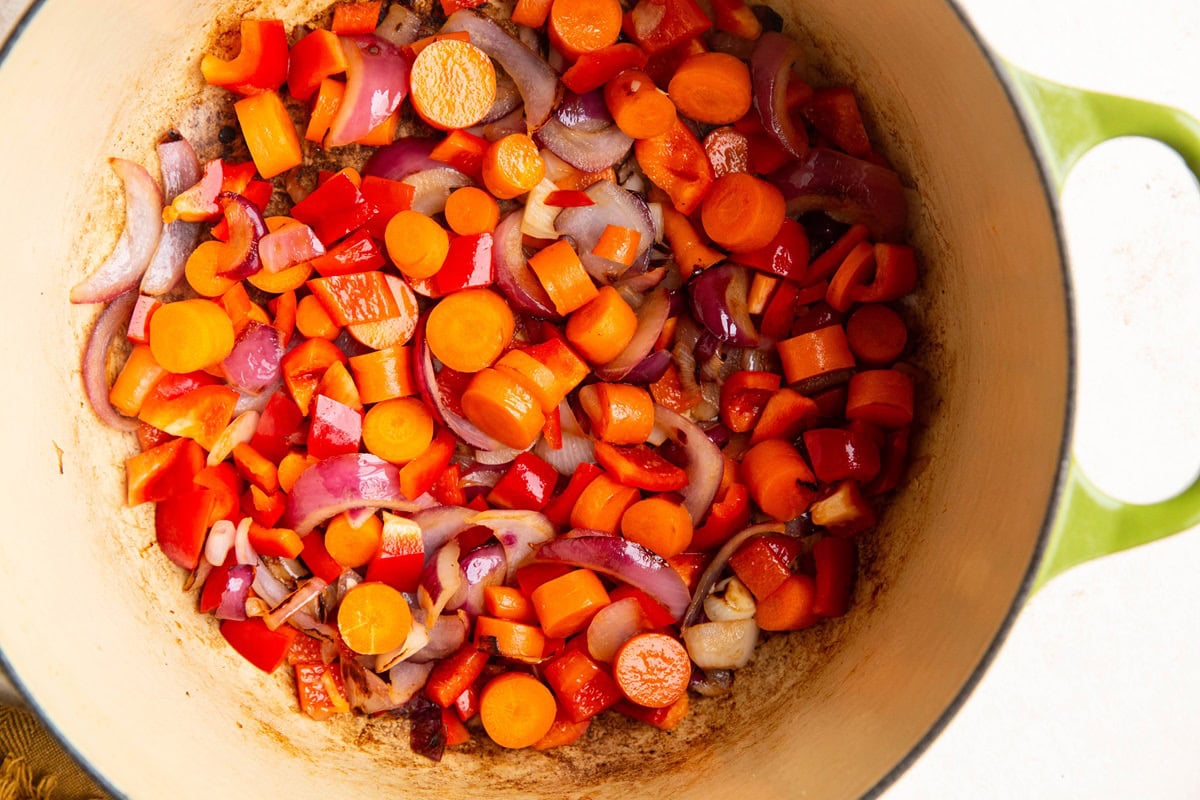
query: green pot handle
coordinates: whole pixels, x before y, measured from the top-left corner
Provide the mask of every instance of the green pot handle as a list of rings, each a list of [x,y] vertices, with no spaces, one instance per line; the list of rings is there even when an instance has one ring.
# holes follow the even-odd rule
[[[1059,192],[1072,166],[1093,146],[1110,139],[1127,136],[1151,137],[1175,149],[1200,181],[1200,121],[1174,108],[1140,100],[1087,91],[1052,82],[1005,63],[1011,82],[1027,113],[1027,120],[1034,130]],[[1176,497],[1154,504],[1128,504],[1110,497],[1089,481],[1073,458],[1067,471],[1062,500],[1034,585],[1035,590],[1063,570],[1088,560],[1154,541],[1200,524],[1200,479]]]

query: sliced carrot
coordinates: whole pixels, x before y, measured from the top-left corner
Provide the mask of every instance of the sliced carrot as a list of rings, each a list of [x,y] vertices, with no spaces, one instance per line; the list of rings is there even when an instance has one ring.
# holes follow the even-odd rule
[[[395,346],[349,358],[348,363],[358,388],[361,400],[365,404],[372,404],[395,398],[411,396],[416,393],[411,364],[411,348],[406,346]]]
[[[382,4],[381,0],[371,0],[367,2],[352,2],[342,3],[335,7],[330,29],[334,33],[340,35],[365,34],[373,33],[378,25]]]
[[[235,340],[232,321],[219,305],[207,299],[190,299],[164,304],[150,320],[150,349],[155,361],[168,372],[185,373],[203,369],[217,364],[232,352]]]
[[[342,81],[332,78],[326,78],[321,81],[305,133],[305,139],[318,144],[322,143],[340,107],[345,91],[345,85]]]
[[[847,341],[844,327],[840,325],[830,325],[778,342],[776,346],[787,382],[792,385],[837,374],[855,367],[856,363]]]
[[[395,140],[401,119],[401,112],[397,110],[388,116],[374,128],[354,142],[358,144],[377,147],[389,145]]]
[[[498,199],[513,199],[533,189],[545,175],[545,164],[536,145],[527,134],[513,133],[495,141],[489,147],[484,159],[482,174],[485,186]]]
[[[904,427],[912,422],[914,413],[914,388],[911,378],[905,373],[895,369],[862,370],[851,377],[848,389],[845,414],[848,420],[860,420],[888,429]]]
[[[686,649],[677,638],[663,633],[645,632],[634,636],[622,645],[613,660],[613,676],[622,692],[632,703],[649,708],[668,708],[686,694],[691,675],[691,662]]]
[[[492,617],[518,622],[529,623],[536,622],[537,618],[529,598],[519,588],[500,585],[485,587],[484,592],[484,605],[486,613]]]
[[[545,424],[545,416],[532,394],[519,383],[511,374],[491,368],[486,368],[474,374],[462,396],[462,407],[467,418],[484,432],[507,446],[523,450],[532,445],[540,434]]]
[[[563,56],[573,60],[584,54],[600,50],[615,43],[621,33],[622,9],[618,0],[553,0],[547,22],[547,31],[551,43]]]
[[[290,492],[295,483],[303,472],[318,462],[317,457],[294,451],[284,456],[279,463],[277,469],[277,476],[280,489],[286,492]]]
[[[517,0],[510,17],[513,23],[536,29],[544,25],[551,9],[552,0]]]
[[[143,344],[134,347],[114,382],[109,394],[109,400],[118,411],[127,416],[137,416],[142,404],[158,382],[168,373],[155,359],[149,346]]]
[[[263,324],[269,324],[269,319],[264,309],[250,299],[243,283],[238,282],[217,299],[218,303],[230,318],[234,326],[235,336],[239,336],[251,321]]]
[[[306,295],[298,301],[297,309],[296,326],[302,335],[309,338],[315,337],[331,340],[336,339],[342,328],[336,324],[315,295]]]
[[[276,464],[261,454],[251,444],[243,442],[234,446],[232,453],[233,460],[239,474],[249,482],[267,493],[272,493],[279,488]]]
[[[745,62],[729,54],[717,52],[709,52],[690,56],[678,67],[668,85],[668,92],[680,113],[699,122],[715,125],[729,124],[741,119],[750,110],[752,102],[750,71]]]
[[[583,489],[570,513],[570,523],[573,528],[588,529],[613,534],[617,532],[622,517],[627,509],[641,497],[638,490],[621,484],[606,474],[602,473],[597,476]]]
[[[768,631],[780,631],[795,630],[813,625],[820,619],[813,611],[816,594],[815,582],[812,577],[804,574],[792,574],[787,577],[780,586],[764,598],[758,600],[755,615],[755,619],[761,629]]]
[[[870,303],[861,306],[853,312],[847,320],[845,328],[848,346],[859,361],[872,366],[880,366],[894,361],[901,355],[907,342],[907,328],[900,314],[886,304]]]
[[[480,698],[480,718],[486,732],[495,743],[505,748],[522,748],[534,745],[549,732],[557,715],[557,705],[551,690],[531,675],[523,673],[509,672],[495,677],[483,688]]]
[[[541,662],[547,635],[538,626],[504,619],[485,616],[480,616],[476,618],[475,631],[475,644],[481,651],[506,658],[527,663]]]
[[[222,295],[236,284],[236,280],[220,274],[219,260],[224,247],[223,243],[214,240],[201,243],[189,256],[185,264],[185,278],[196,293],[204,297],[216,298]]]
[[[466,31],[455,31],[453,32],[444,32],[431,35],[413,42],[403,48],[413,61],[424,49],[436,42],[445,41],[470,42],[470,34]]]
[[[624,537],[646,547],[664,558],[670,558],[688,549],[693,535],[693,522],[689,513],[680,503],[663,496],[655,496],[636,502],[627,509],[621,519],[621,532]]]
[[[444,213],[448,226],[458,235],[470,235],[493,232],[499,220],[499,206],[493,197],[477,187],[470,186],[460,188],[452,192],[447,199]]]
[[[641,444],[650,437],[654,424],[654,403],[650,394],[645,388],[628,384],[602,383],[586,385],[578,394],[581,406],[591,422],[593,435],[603,441],[613,444]]]
[[[580,308],[598,296],[598,291],[571,244],[564,238],[537,252],[527,261],[554,304],[557,312],[562,315],[566,315]]]
[[[628,136],[635,139],[644,139],[662,135],[668,132],[676,122],[676,107],[671,98],[657,87],[649,75],[640,70],[627,70],[606,84],[604,90],[605,103],[617,127]]]
[[[592,254],[626,266],[631,266],[636,259],[641,236],[640,232],[634,229],[610,224],[606,226],[596,244],[592,250]]]
[[[446,231],[428,216],[416,211],[408,210],[397,213],[388,223],[385,235],[385,242],[389,256],[403,274],[410,278],[422,279],[431,277],[441,269],[449,249],[449,237]]]
[[[443,297],[430,313],[426,325],[426,339],[433,355],[447,366],[459,372],[472,373],[492,365],[511,342],[515,329],[515,317],[507,302],[498,294],[488,289],[468,289]]]
[[[303,156],[297,131],[282,100],[275,91],[269,90],[258,94],[243,98],[235,103],[234,107],[243,136],[258,172],[264,179],[270,179],[303,163]]]
[[[443,40],[432,43],[420,51],[412,64],[410,78],[410,95],[413,107],[421,118],[432,127],[442,130],[470,128],[484,118],[496,99],[496,74],[491,58],[479,48],[471,43],[453,40]]]
[[[603,585],[595,573],[588,569],[577,569],[544,583],[532,592],[530,599],[543,630],[547,636],[566,638],[582,630],[596,613],[611,602]]]
[[[418,398],[409,397],[385,400],[374,405],[367,412],[363,421],[363,443],[367,451],[387,461],[394,463],[405,463],[414,459],[428,448],[433,439],[434,427],[432,415]]]
[[[766,246],[775,238],[785,218],[785,202],[781,191],[771,183],[744,173],[730,173],[719,178],[714,182],[701,207],[701,220],[707,235],[720,246],[735,252],[752,251]]]
[[[567,344],[557,337],[553,337],[544,342],[521,349],[511,349],[494,364],[496,369],[510,374],[535,398],[544,413],[551,414],[575,387],[579,385],[589,374],[588,366]]]
[[[575,311],[568,320],[565,330],[566,339],[592,364],[605,364],[621,353],[632,340],[637,328],[637,315],[617,290],[610,286],[604,286],[599,289],[596,297]]]
[[[801,515],[816,497],[816,479],[804,458],[789,442],[779,439],[768,439],[750,448],[741,459],[741,475],[757,505],[767,514],[777,520],[787,522]]]
[[[811,427],[821,415],[819,407],[814,400],[788,388],[783,388],[771,396],[766,403],[756,425],[751,433],[751,444],[753,445],[770,438],[793,440],[807,427]]]
[[[399,648],[407,638],[412,625],[411,610],[403,594],[385,583],[367,582],[356,585],[347,592],[338,608],[337,619],[339,632],[346,645],[356,653],[371,655],[386,653]]]

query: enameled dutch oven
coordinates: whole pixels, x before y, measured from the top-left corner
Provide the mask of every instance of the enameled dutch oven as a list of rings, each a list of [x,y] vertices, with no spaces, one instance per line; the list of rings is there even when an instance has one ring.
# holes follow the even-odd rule
[[[1104,497],[1073,468],[1068,448],[1074,375],[1071,295],[1055,203],[1059,184],[1074,159],[1103,138],[1128,134],[1160,137],[1200,172],[1200,125],[1170,109],[1055,86],[998,63],[948,0],[875,4],[801,0],[776,5],[827,80],[850,81],[860,92],[877,141],[913,191],[912,235],[924,265],[917,300],[924,411],[907,485],[864,545],[864,567],[852,613],[840,621],[767,641],[727,698],[694,702],[692,715],[670,735],[617,718],[594,727],[583,746],[542,752],[507,752],[478,741],[434,764],[409,753],[405,722],[357,717],[317,724],[298,713],[289,677],[263,675],[222,643],[211,620],[195,613],[180,572],[156,551],[148,509],[125,509],[122,463],[136,444],[97,423],[82,395],[78,355],[97,310],[68,304],[66,291],[107,254],[121,225],[120,188],[105,162],[112,155],[154,165],[154,142],[172,125],[195,137],[205,123],[198,60],[215,35],[246,12],[300,22],[312,17],[326,0],[126,2],[36,2],[4,49],[0,73],[4,190],[0,197],[0,241],[4,241],[3,358],[7,373],[0,439],[8,468],[4,528],[0,543],[0,659],[35,709],[115,795],[141,799],[230,797],[361,798],[835,798],[881,792],[942,728],[985,669],[1025,598],[1039,583],[1073,563],[1172,533],[1200,521],[1200,485],[1163,504],[1135,508]]]

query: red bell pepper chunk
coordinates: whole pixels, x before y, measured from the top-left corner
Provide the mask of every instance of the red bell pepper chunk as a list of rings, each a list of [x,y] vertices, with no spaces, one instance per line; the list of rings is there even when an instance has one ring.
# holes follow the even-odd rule
[[[403,592],[415,592],[425,559],[424,544],[419,526],[407,520],[385,514],[380,546],[375,556],[367,566],[366,580],[384,582]]]
[[[739,531],[748,526],[751,513],[749,489],[743,484],[734,482],[727,490],[722,498],[713,504],[703,524],[694,530],[690,548],[696,550],[711,550],[721,545]]]
[[[463,130],[452,130],[430,151],[430,158],[446,164],[476,180],[480,179],[484,160],[489,144],[487,140]]]
[[[279,88],[288,77],[288,43],[283,23],[279,20],[242,20],[240,28],[241,34],[240,51],[234,59],[228,61],[207,53],[201,61],[201,71],[208,84],[227,88],[241,95],[250,95]]]
[[[815,583],[816,591],[812,612],[823,617],[832,617],[844,615],[849,607],[857,560],[856,547],[854,539],[827,537],[820,540],[814,545],[812,554],[815,566]]]
[[[291,47],[287,81],[289,94],[298,101],[307,102],[319,87],[322,80],[345,71],[346,63],[343,49],[337,35],[325,29],[316,29],[300,39]]]
[[[157,502],[155,509],[155,529],[157,542],[163,553],[174,563],[188,570],[193,570],[197,567],[209,526],[208,522],[214,502],[213,494],[205,488],[194,488]]]
[[[299,408],[284,391],[280,389],[269,399],[261,414],[254,434],[250,441],[251,446],[265,457],[277,463],[287,455],[293,445],[301,444],[303,440],[301,429],[304,417]]]
[[[561,417],[557,406],[546,414],[546,422],[543,428],[543,436],[548,446],[554,450],[560,450],[563,445]]]
[[[239,498],[242,491],[242,480],[234,466],[227,461],[200,470],[194,477],[195,485],[209,489],[214,494],[214,505],[209,521],[210,526],[218,520],[225,519],[235,523],[239,521],[237,513],[239,506]]]
[[[871,151],[871,146],[854,93],[849,87],[841,86],[816,90],[801,108],[804,118],[808,120],[818,132],[827,138],[838,148],[853,156],[864,157]]]
[[[480,694],[479,688],[476,684],[472,684],[458,696],[454,703],[454,709],[459,720],[465,723],[478,714]]]
[[[250,543],[256,553],[273,557],[294,559],[299,556],[303,549],[303,543],[301,539],[293,530],[286,528],[267,528],[252,521],[249,534]]]
[[[319,238],[327,247],[363,225],[376,213],[377,209],[368,202],[356,183],[344,169],[332,176],[291,209],[291,217],[310,226]]]
[[[819,418],[821,413],[815,400],[788,388],[782,388],[768,399],[751,434],[751,445],[757,444],[767,439],[776,438],[792,441],[806,428],[814,424]]]
[[[769,244],[756,250],[731,254],[730,259],[759,271],[801,283],[804,279],[809,257],[809,243],[806,231],[800,223],[786,217],[778,232]]]
[[[774,341],[779,341],[789,337],[795,315],[799,291],[796,285],[789,281],[784,281],[778,285],[768,301],[763,313],[760,329],[760,335]],[[824,291],[820,296],[824,298]]]
[[[441,5],[443,12],[447,17],[457,10],[475,8],[483,4],[487,0],[440,0]]]
[[[362,413],[332,398],[319,393],[313,404],[310,426],[307,441],[308,453],[319,459],[358,452],[362,436]]]
[[[781,375],[773,372],[741,370],[730,375],[721,387],[719,416],[722,422],[734,433],[743,433],[751,430],[761,415],[767,402],[780,389]]]
[[[711,186],[714,179],[712,169],[703,146],[682,120],[677,119],[671,129],[659,136],[637,140],[634,145],[636,157],[647,178],[667,194],[676,210],[688,216],[698,208]]]
[[[688,483],[686,471],[668,461],[647,445],[616,446],[602,441],[595,441],[595,452],[598,463],[607,470],[623,485],[652,492],[668,492],[683,489]]]
[[[694,592],[701,576],[711,559],[707,554],[695,552],[684,552],[668,558],[668,562],[684,582],[690,592]]]
[[[265,528],[273,528],[282,517],[286,509],[286,495],[280,490],[270,493],[265,492],[258,487],[251,484],[246,492],[242,496],[240,506],[241,512]]]
[[[881,464],[879,447],[866,433],[845,428],[813,428],[803,432],[803,439],[814,473],[820,481],[830,483],[849,478],[865,483],[873,479],[879,472]]]
[[[742,0],[712,0],[711,4],[714,22],[718,30],[724,31],[744,39],[757,39],[762,33],[762,25],[749,6]]]
[[[400,468],[399,479],[402,493],[409,499],[415,499],[430,491],[440,475],[447,471],[457,443],[457,438],[447,429],[440,427],[430,446],[419,456]]]
[[[323,652],[323,641],[311,635],[296,636],[286,656],[287,663],[292,666],[301,663],[324,663],[326,659]]]
[[[136,344],[147,344],[149,340],[149,324],[151,316],[163,304],[157,298],[146,295],[139,295],[132,311],[126,334],[128,340]]]
[[[314,531],[302,537],[303,548],[299,557],[313,574],[331,584],[337,582],[345,568],[330,556],[324,545],[324,538],[322,533]]]
[[[359,188],[366,202],[377,210],[364,226],[365,230],[373,237],[380,240],[384,239],[388,222],[399,212],[410,209],[415,190],[410,184],[371,175],[363,177]]]
[[[532,453],[525,452],[518,455],[506,473],[496,484],[488,496],[488,500],[491,505],[502,508],[540,511],[549,503],[558,479],[558,473],[550,464]]]
[[[464,505],[467,501],[460,468],[457,464],[452,464],[442,471],[435,480],[429,491],[437,501],[443,505]],[[475,499],[482,500],[481,494]]]
[[[575,568],[571,566],[557,563],[532,563],[518,568],[515,577],[521,592],[528,597],[532,596],[533,591],[545,583],[566,574]]]
[[[627,584],[621,584],[608,593],[613,603],[631,596],[638,601],[647,620],[653,628],[663,628],[675,624],[676,620],[669,610],[644,591]]]
[[[230,571],[234,563],[226,563],[213,569],[206,579],[200,594],[198,605],[198,610],[202,613],[212,613],[219,607],[224,591],[227,585]]]
[[[777,589],[791,573],[791,563],[799,554],[801,543],[797,538],[774,534],[754,538],[742,545],[730,559],[729,564],[734,573],[759,600],[764,599]]]
[[[333,33],[341,35],[369,34],[374,32],[379,22],[382,4],[381,0],[370,0],[366,2],[343,2],[335,7],[333,19],[330,26]]]
[[[623,696],[615,681],[601,665],[580,649],[568,649],[542,667],[543,674],[558,700],[560,708],[575,722],[582,722],[615,705]]]
[[[220,625],[220,633],[235,650],[255,666],[267,673],[272,672],[284,662],[288,652],[298,632],[294,627],[284,625],[273,631],[260,618],[252,617],[244,621],[228,620],[222,621]]]
[[[459,650],[437,663],[430,674],[424,688],[425,696],[444,709],[450,707],[462,693],[472,686],[482,673],[489,659],[489,655],[477,649],[472,641],[467,641]]]
[[[191,489],[196,474],[205,467],[205,455],[203,449],[192,440],[179,438],[171,440],[130,457],[126,462],[127,492],[127,504],[132,507],[148,501],[157,502]]]
[[[584,53],[562,74],[561,80],[565,86],[573,92],[581,95],[599,88],[624,71],[630,69],[641,69],[646,66],[648,59],[646,52],[636,45],[628,42],[621,42],[594,52]]]
[[[203,385],[176,397],[166,398],[158,390],[171,376],[165,376],[143,403],[138,415],[140,420],[173,435],[193,439],[207,450],[211,450],[219,436],[231,421],[238,398],[237,392],[227,386]]]
[[[598,476],[603,473],[602,469],[596,465],[585,462],[579,465],[571,477],[565,489],[560,493],[544,508],[543,512],[552,523],[560,528],[568,525],[571,512],[583,491]]]
[[[377,271],[352,273],[312,279],[307,282],[309,288],[337,325],[343,326],[367,322],[374,322],[399,316],[400,310],[396,300],[382,272]]]
[[[340,667],[336,664],[326,664],[319,662],[298,663],[294,665],[294,670],[299,704],[302,711],[316,721],[324,721],[339,713],[348,713],[351,709],[345,693]]]
[[[865,493],[872,496],[893,490],[899,484],[906,462],[909,444],[910,428],[906,426],[888,432],[885,445],[882,449],[882,465],[878,476],[864,488]]]
[[[622,700],[613,708],[621,714],[663,730],[671,730],[679,724],[689,711],[689,703],[688,696],[686,693],[673,704],[664,708],[649,708],[635,704],[627,700]]]
[[[574,207],[585,207],[594,205],[592,198],[583,191],[577,190],[556,190],[549,193],[544,200],[544,204],[548,206],[561,207],[567,208]]]
[[[623,32],[648,54],[653,55],[700,36],[712,27],[712,22],[696,0],[639,0],[632,10],[626,13],[623,20]]]
[[[479,234],[455,237],[451,242],[449,250],[441,268],[432,279],[433,285],[438,296],[442,296],[465,289],[487,287],[493,284],[492,236],[489,232]]]

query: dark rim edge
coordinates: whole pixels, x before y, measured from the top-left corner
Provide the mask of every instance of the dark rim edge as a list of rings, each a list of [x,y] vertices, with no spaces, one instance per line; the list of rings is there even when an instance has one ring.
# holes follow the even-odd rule
[[[1071,277],[1059,197],[1032,120],[1033,112],[1021,103],[1010,75],[955,0],[944,0],[974,42],[999,83],[1014,111],[1038,170],[1049,213],[1055,229],[1066,311],[1067,381],[1062,437],[1059,443],[1056,473],[1052,493],[1030,563],[1008,610],[995,635],[969,677],[946,708],[908,753],[864,794],[862,798],[878,798],[889,788],[925,753],[963,706],[994,661],[1031,593],[1052,531],[1060,510],[1070,462],[1076,399],[1077,341],[1076,299]]]

